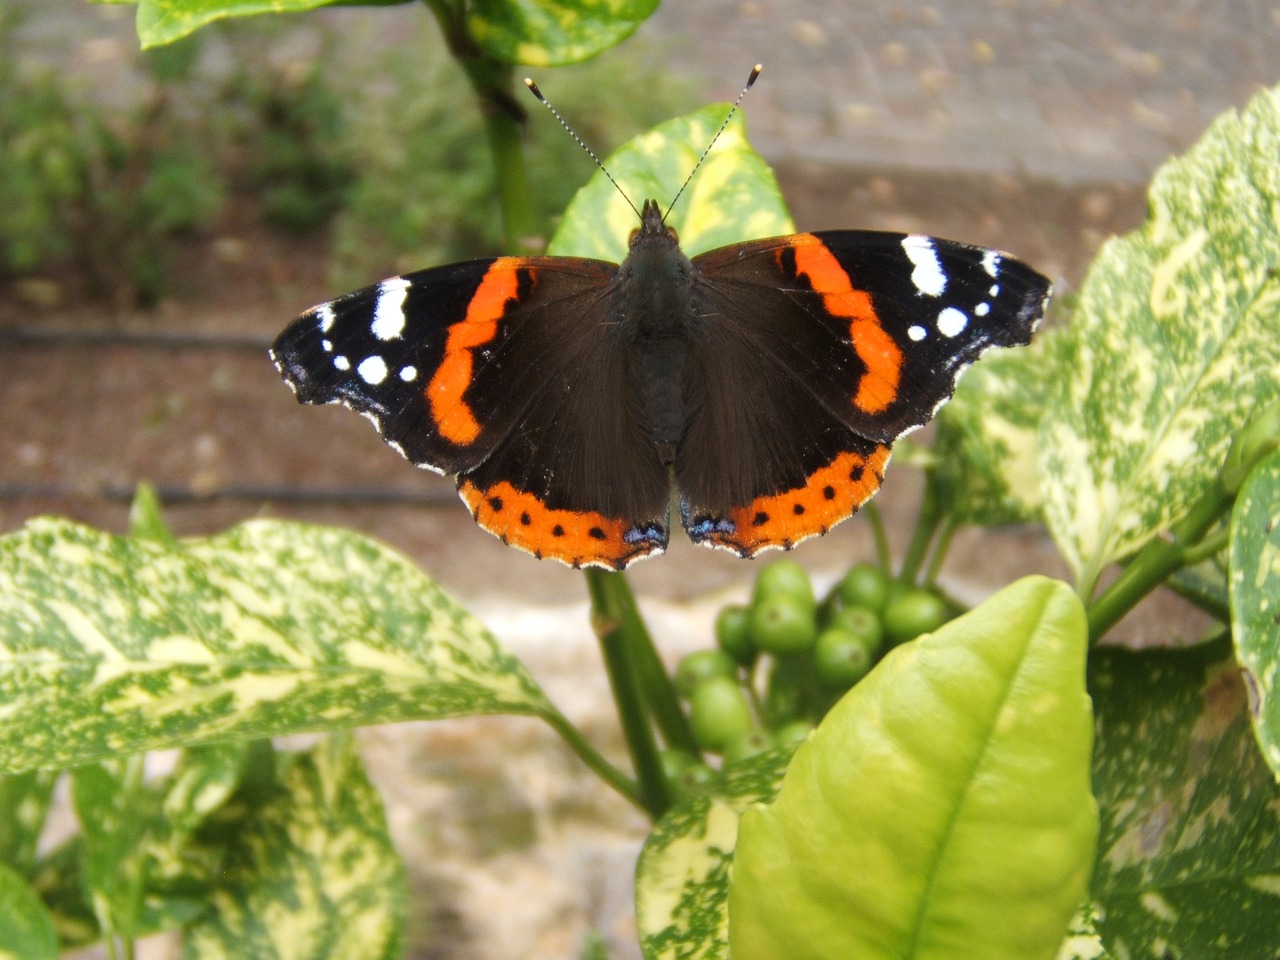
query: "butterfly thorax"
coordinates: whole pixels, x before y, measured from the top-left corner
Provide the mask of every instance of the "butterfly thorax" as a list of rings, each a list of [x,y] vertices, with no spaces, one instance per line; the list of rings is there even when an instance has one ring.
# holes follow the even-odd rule
[[[690,297],[692,265],[681,251],[674,232],[665,226],[657,201],[649,200],[644,203],[641,228],[633,234],[629,253],[619,270],[621,328],[627,341],[629,376],[636,405],[636,415],[663,464],[671,465],[687,424],[687,373],[693,314]]]

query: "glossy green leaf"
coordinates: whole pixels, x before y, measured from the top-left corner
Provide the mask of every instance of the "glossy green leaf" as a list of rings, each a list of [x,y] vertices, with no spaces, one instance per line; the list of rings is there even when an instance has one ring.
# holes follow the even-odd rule
[[[367,778],[349,736],[339,734],[306,753],[290,758],[278,787],[264,804],[252,809],[232,842],[212,900],[214,911],[187,929],[183,960],[229,960],[246,957],[262,960],[397,960],[401,956],[406,897],[404,870],[389,838],[380,797]]]
[[[57,960],[59,948],[52,918],[44,904],[19,873],[0,861],[0,960]]]
[[[677,231],[684,254],[691,256],[735,242],[795,231],[772,171],[747,140],[741,112],[732,119],[678,201],[666,223]],[[656,198],[665,210],[728,115],[728,105],[715,104],[664,123],[624,144],[603,163],[638,208],[646,198]],[[628,236],[639,224],[637,214],[603,174],[599,172],[575,196],[547,250],[550,254],[583,256],[619,262],[626,256]]]
[[[1240,672],[1225,641],[1188,649],[1138,652],[1099,648],[1090,655],[1089,675],[1098,721],[1093,778],[1103,818],[1092,894],[1104,943],[1115,957],[1165,956],[1177,960],[1235,960],[1275,956],[1280,912],[1280,792],[1253,739]]]
[[[466,6],[468,33],[488,55],[501,62],[540,66],[564,65],[588,59],[620,43],[634,32],[657,8],[659,0],[473,0]]]
[[[735,764],[712,789],[681,801],[664,816],[645,842],[637,867],[636,878],[637,921],[645,960],[724,960],[728,955],[728,879],[740,816],[752,804],[772,800],[791,755],[791,749],[770,751]]]
[[[346,531],[264,520],[248,523],[216,537],[166,544],[118,537],[65,521],[42,518],[0,541],[0,770],[71,766],[99,758],[149,749],[406,720],[504,712],[549,716],[555,711],[518,661],[408,560],[371,539]]]
[[[1046,411],[1040,444],[1046,518],[1063,555],[1088,591],[1106,564],[1130,554],[1182,517],[1217,475],[1234,434],[1255,410],[1280,397],[1280,366],[1275,361],[1280,332],[1280,161],[1280,89],[1261,93],[1240,113],[1223,114],[1191,151],[1161,168],[1150,187],[1148,220],[1143,229],[1106,243],[1085,280],[1071,328],[1064,375]]]
[[[1237,659],[1242,667],[1251,696],[1253,726],[1262,753],[1275,775],[1280,779],[1280,453],[1273,453],[1252,472],[1238,495],[1231,519],[1229,562],[1230,603],[1232,627]]]
[[[1097,833],[1097,811],[1089,786],[1092,721],[1084,683],[1086,628],[1083,606],[1066,584],[1038,576],[1020,580],[936,632],[896,648],[837,704],[793,758],[774,803],[749,809],[741,820],[729,895],[730,941],[733,960],[926,960],[980,957],[986,960],[1051,960],[1084,899]]]
[[[34,770],[0,778],[0,863],[7,865],[24,875],[30,871],[35,861],[36,849],[49,809],[53,790],[59,775],[56,771]]]
[[[938,432],[932,449],[935,460],[935,475],[945,510],[958,521],[986,525],[1028,522],[1038,519],[1041,507],[1037,458],[1037,430],[1048,394],[1060,376],[1063,330],[1040,330],[1030,347],[992,352],[965,372],[955,393],[937,416]]]

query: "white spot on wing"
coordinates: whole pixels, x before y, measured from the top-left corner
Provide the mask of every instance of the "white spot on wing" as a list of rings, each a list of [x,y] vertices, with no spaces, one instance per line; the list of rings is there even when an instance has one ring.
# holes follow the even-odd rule
[[[999,296],[1000,288],[999,284],[993,284],[989,289],[989,296],[994,298]]]
[[[333,345],[331,341],[327,339],[322,339],[321,345],[323,350],[327,353],[331,353],[333,349]]]
[[[345,355],[339,355],[334,358],[334,368],[344,372],[350,370],[351,365],[348,359]]]
[[[403,307],[410,285],[408,281],[399,277],[384,280],[378,287],[378,296],[370,331],[380,340],[386,341],[398,338],[403,332],[405,321]]]
[[[987,315],[990,311],[990,305],[985,302],[981,302],[975,307],[974,312],[976,316],[983,317]]]
[[[319,320],[321,333],[327,333],[332,326],[335,320],[335,316],[331,306],[327,303],[321,305],[315,309],[315,315]]]
[[[384,360],[380,356],[374,355],[363,360],[357,368],[357,372],[361,378],[371,385],[377,385],[387,378],[388,369]]]
[[[994,278],[998,276],[1001,256],[999,252],[991,249],[984,251],[982,262],[983,270],[990,276]]]
[[[907,332],[909,337],[912,341],[919,342],[926,338],[927,332],[925,328],[919,325],[913,325],[909,327]]]
[[[411,382],[417,379],[418,373],[417,368],[412,365],[407,365],[399,371],[399,378],[405,382]]]
[[[939,296],[945,291],[947,279],[941,264],[932,238],[921,235],[909,235],[902,238],[901,245],[914,267],[912,274],[912,281],[919,293],[931,296]]]
[[[937,326],[940,333],[947,337],[955,337],[964,331],[968,324],[968,318],[965,313],[953,307],[947,307],[940,312],[937,319]]]

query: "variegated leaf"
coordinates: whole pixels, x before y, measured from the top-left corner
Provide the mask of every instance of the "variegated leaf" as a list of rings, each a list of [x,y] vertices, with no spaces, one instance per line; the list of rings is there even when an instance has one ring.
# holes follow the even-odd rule
[[[388,836],[381,799],[365,775],[349,735],[337,735],[311,751],[288,758],[278,786],[263,803],[248,811],[232,842],[212,896],[213,911],[187,928],[183,960],[396,960],[400,957],[406,905],[405,872]]]
[[[728,955],[728,875],[736,840],[739,817],[750,804],[772,800],[792,753],[791,749],[771,751],[733,765],[713,789],[680,802],[667,813],[647,839],[637,865],[636,882],[637,921],[645,960],[725,960]]]
[[[1102,944],[1101,937],[1097,930],[1096,906],[1089,902],[1072,919],[1068,934],[1060,948],[1055,960],[1112,960],[1112,956]]]
[[[1106,244],[1086,278],[1070,331],[1065,373],[1042,422],[1041,473],[1047,522],[1063,554],[1088,593],[1106,564],[1130,554],[1182,517],[1216,475],[1233,436],[1253,410],[1280,396],[1280,270],[1280,89],[1259,94],[1242,112],[1220,116],[1196,147],[1159,170],[1150,190],[1148,222],[1142,229]]]
[[[1229,561],[1229,578],[1231,621],[1237,659],[1243,669],[1251,701],[1251,719],[1260,748],[1275,777],[1280,778],[1280,451],[1258,464],[1240,491],[1231,518]]]
[[[473,0],[466,5],[468,33],[488,55],[501,62],[540,66],[563,65],[586,60],[622,42],[658,8],[657,0]]]
[[[1090,687],[1098,720],[1093,778],[1102,814],[1102,827],[1091,895],[1097,903],[1097,926],[1114,957],[1162,956],[1202,960],[1275,957],[1280,924],[1280,792],[1253,739],[1241,675],[1225,641],[1188,649],[1133,652],[1115,648],[1094,650],[1090,659]]]
[[[217,537],[166,544],[118,537],[65,521],[42,518],[0,541],[0,771],[76,765],[98,758],[150,749],[406,720],[504,712],[550,716],[554,709],[519,662],[409,561],[377,542],[351,532],[266,520],[250,522]]]
[[[396,5],[410,0],[89,0],[95,3],[118,4],[138,3],[138,12],[136,28],[141,44],[144,49],[174,42],[215,21],[226,18],[262,14],[295,12],[310,10],[340,2],[350,4],[377,6]]]
[[[1037,459],[1037,429],[1049,391],[1061,376],[1063,329],[1042,330],[1029,347],[991,352],[965,373],[952,399],[944,406],[937,419],[938,431],[933,447],[934,473],[945,510],[958,521],[986,525],[1029,522],[1038,518],[1041,506]]]
[[[791,233],[794,228],[772,171],[747,140],[740,113],[731,120],[680,199],[666,223],[677,230],[683,251],[690,257],[737,241]],[[666,209],[727,117],[729,106],[715,103],[686,116],[672,119],[627,142],[604,161],[611,174],[638,207],[645,198],[655,198]],[[599,171],[575,196],[547,250],[554,255],[576,255],[619,262],[627,255],[627,238],[640,222],[634,210],[604,174]]]

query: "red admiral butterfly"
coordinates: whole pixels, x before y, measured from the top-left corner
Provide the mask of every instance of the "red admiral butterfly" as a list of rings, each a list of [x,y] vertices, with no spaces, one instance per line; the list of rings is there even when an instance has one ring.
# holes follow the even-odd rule
[[[570,257],[503,257],[447,265],[396,277],[310,309],[279,336],[270,354],[283,376],[303,403],[341,403],[372,419],[385,441],[418,466],[451,475],[477,523],[514,547],[570,564],[618,568],[665,549],[673,484],[682,524],[692,540],[750,557],[768,548],[788,548],[849,518],[879,488],[894,440],[927,421],[954,390],[958,374],[988,347],[1027,344],[1050,295],[1049,281],[1004,253],[925,236],[865,231],[835,231],[747,241],[686,258],[655,200],[647,200],[622,264]]]

